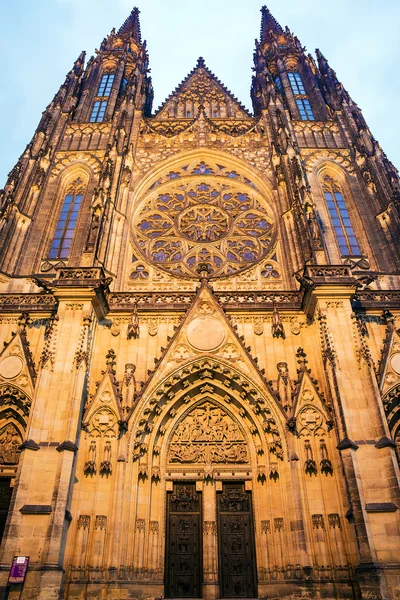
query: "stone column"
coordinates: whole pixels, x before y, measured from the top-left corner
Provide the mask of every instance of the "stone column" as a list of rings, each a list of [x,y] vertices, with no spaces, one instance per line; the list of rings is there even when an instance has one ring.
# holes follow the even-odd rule
[[[394,444],[387,440],[389,433],[375,376],[368,354],[368,348],[362,347],[352,324],[352,309],[350,300],[354,292],[354,280],[346,267],[328,267],[322,268],[309,267],[307,274],[313,278],[315,287],[306,300],[309,316],[319,316],[321,330],[322,350],[333,366],[336,378],[336,410],[342,414],[336,415],[336,420],[342,420],[342,430],[345,436],[337,446],[341,454],[350,505],[347,516],[354,522],[357,536],[360,563],[357,568],[359,582],[363,595],[379,600],[392,597],[388,591],[400,576],[400,539],[394,533],[400,527],[400,512],[396,507],[400,506],[400,492],[395,470]]]
[[[208,481],[203,484],[203,600],[214,600],[219,597],[218,572],[218,556],[217,533],[217,526],[216,517],[217,513],[216,506],[216,486],[214,481]]]

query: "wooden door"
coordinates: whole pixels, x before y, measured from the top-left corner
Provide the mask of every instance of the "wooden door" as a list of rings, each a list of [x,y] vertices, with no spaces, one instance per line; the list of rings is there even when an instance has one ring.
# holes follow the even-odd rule
[[[244,483],[224,483],[222,493],[217,495],[218,518],[218,537],[220,572],[220,587],[221,597],[228,598],[234,598],[238,597],[249,598],[256,596],[256,563],[251,498],[251,493],[244,490]]]
[[[201,546],[202,542],[201,529],[201,495],[196,493],[195,483],[174,483],[173,493],[167,493],[167,521],[166,544],[165,573],[165,593],[167,598],[191,598],[202,597],[202,557]]]
[[[11,499],[13,489],[10,486],[10,478],[0,478],[0,543],[3,536],[7,518]]]

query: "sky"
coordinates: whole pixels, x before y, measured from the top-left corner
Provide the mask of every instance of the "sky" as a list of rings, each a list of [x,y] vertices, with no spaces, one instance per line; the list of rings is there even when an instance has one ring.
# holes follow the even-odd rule
[[[88,58],[113,27],[119,28],[134,6],[130,0],[0,0],[2,75],[0,93],[0,188],[4,186],[7,175],[32,137],[42,112],[52,99],[81,50],[86,50]],[[400,2],[396,0],[336,0],[332,2],[317,0],[263,0],[282,26],[288,25],[309,52],[321,50],[354,100],[360,107],[373,134],[395,166],[400,167],[400,126],[397,107],[400,94],[399,64],[400,54]],[[247,108],[251,110],[250,93],[254,40],[259,37],[262,0],[137,0],[140,11],[142,37],[147,40],[155,97],[155,110],[194,66],[199,56],[204,56],[207,65]]]

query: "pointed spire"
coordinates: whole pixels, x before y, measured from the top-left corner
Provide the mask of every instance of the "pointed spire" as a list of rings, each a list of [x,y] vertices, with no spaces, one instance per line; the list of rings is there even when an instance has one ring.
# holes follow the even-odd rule
[[[123,34],[130,33],[137,42],[141,43],[141,35],[139,15],[140,13],[139,8],[135,7],[120,28],[117,33],[118,36]]]
[[[267,40],[269,36],[269,32],[271,31],[275,34],[280,34],[284,33],[284,31],[278,22],[273,16],[265,4],[261,10],[262,15],[260,39],[262,43]]]

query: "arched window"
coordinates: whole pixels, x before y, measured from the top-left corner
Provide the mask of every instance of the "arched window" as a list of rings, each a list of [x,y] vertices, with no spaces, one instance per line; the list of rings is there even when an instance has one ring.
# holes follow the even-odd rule
[[[110,95],[115,75],[112,73],[105,73],[103,75],[97,92],[96,99],[93,105],[92,112],[90,118],[90,122],[101,122],[103,121],[108,102],[108,98]]]
[[[55,259],[57,258],[64,259],[68,258],[69,253],[76,225],[84,191],[83,181],[78,178],[68,189],[64,200],[56,231],[51,248],[49,256],[50,259]]]
[[[297,107],[299,111],[300,117],[303,120],[315,120],[315,119],[308,96],[303,83],[300,73],[296,71],[288,71],[288,77],[291,88],[294,95]]]
[[[325,176],[323,180],[323,189],[325,198],[336,236],[340,251],[342,256],[353,255],[360,255],[361,253],[358,244],[349,216],[345,199],[338,184],[329,176]]]

